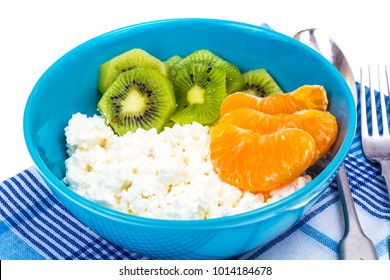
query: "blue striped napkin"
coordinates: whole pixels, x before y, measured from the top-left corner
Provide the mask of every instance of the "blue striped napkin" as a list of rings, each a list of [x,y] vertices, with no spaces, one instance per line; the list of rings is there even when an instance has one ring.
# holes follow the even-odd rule
[[[33,166],[0,184],[0,259],[143,259],[149,259],[137,253],[123,249],[107,241],[92,231],[75,218],[53,195],[41,178]],[[262,246],[232,259],[296,259],[300,260],[311,259],[338,259],[337,248],[338,242],[343,236],[342,212],[336,182],[333,181],[315,205],[303,216],[301,220],[287,231],[275,239]],[[350,151],[345,161],[346,169],[360,220],[366,234],[374,242],[378,257],[382,259],[389,259],[390,217],[390,204],[384,179],[380,175],[380,167],[367,161],[362,153],[360,138],[360,122],[358,122],[357,133]]]

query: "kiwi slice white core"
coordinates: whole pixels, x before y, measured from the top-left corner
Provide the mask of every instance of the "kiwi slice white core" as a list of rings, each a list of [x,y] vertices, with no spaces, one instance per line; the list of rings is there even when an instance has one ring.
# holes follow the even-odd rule
[[[124,100],[119,103],[121,103],[123,112],[128,114],[137,115],[142,115],[146,108],[147,98],[139,93],[137,90],[132,89],[128,94],[128,95]]]
[[[205,102],[204,97],[205,93],[205,89],[199,86],[199,85],[195,85],[188,91],[187,96],[187,100],[189,103],[190,104],[202,104]]]

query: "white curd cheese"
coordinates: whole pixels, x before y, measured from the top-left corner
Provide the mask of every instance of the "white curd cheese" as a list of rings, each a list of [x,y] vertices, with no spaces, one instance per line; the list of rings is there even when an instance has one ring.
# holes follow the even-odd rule
[[[74,191],[88,199],[119,211],[145,217],[164,219],[187,220],[216,218],[250,211],[282,198],[288,195],[307,184],[310,180],[310,176],[303,176],[288,185],[271,192],[271,197],[265,201],[263,195],[245,192],[221,180],[214,170],[209,157],[209,127],[196,123],[189,125],[175,125],[159,133],[155,129],[145,130],[139,129],[135,132],[129,132],[119,138],[100,116],[89,117],[80,113],[75,113],[65,129],[68,158],[66,162],[66,175],[64,180]]]

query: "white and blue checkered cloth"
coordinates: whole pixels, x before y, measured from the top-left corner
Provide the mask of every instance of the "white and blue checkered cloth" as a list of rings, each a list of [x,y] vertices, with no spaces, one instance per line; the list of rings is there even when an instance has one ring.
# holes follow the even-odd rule
[[[1,183],[0,188],[0,259],[113,259],[149,259],[137,253],[123,249],[107,241],[92,231],[75,218],[54,196],[40,177],[35,168],[32,167]],[[270,260],[285,259],[296,259],[300,260],[313,259],[338,259],[337,247],[338,241],[342,238],[344,229],[342,213],[336,182],[333,181],[318,201],[302,218],[299,222],[277,238],[258,248],[239,256],[233,259],[266,259]],[[390,204],[384,179],[380,175],[380,167],[367,161],[362,153],[360,138],[360,121],[358,122],[357,132],[352,146],[345,162],[348,177],[360,222],[367,236],[373,241],[379,259],[389,259],[390,217]]]

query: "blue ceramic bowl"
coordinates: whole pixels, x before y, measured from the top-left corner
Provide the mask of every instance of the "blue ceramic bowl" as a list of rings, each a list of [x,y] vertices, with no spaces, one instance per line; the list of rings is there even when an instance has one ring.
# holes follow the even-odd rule
[[[67,53],[51,66],[40,79],[32,91],[25,108],[24,123],[25,141],[32,158],[41,175],[58,199],[81,221],[104,238],[127,249],[156,258],[181,259],[217,259],[228,258],[255,248],[277,237],[298,221],[305,212],[312,206],[334,177],[345,157],[353,139],[356,125],[355,106],[349,88],[335,68],[323,58],[309,48],[291,38],[265,28],[236,22],[208,19],[173,19],[140,24],[127,27],[107,33],[86,42]],[[229,217],[196,221],[180,221],[160,220],[138,217],[115,211],[91,202],[70,190],[62,181],[65,174],[64,162],[66,158],[64,128],[74,112],[81,112],[90,115],[97,113],[96,105],[101,95],[97,90],[97,84],[99,65],[113,57],[133,48],[141,48],[162,60],[176,54],[184,56],[198,49],[208,49],[235,64],[244,72],[255,68],[264,67],[270,72],[285,91],[291,91],[304,84],[316,84],[323,85],[327,91],[330,102],[330,112],[336,116],[340,131],[331,156],[311,183],[288,197],[260,209]]]

